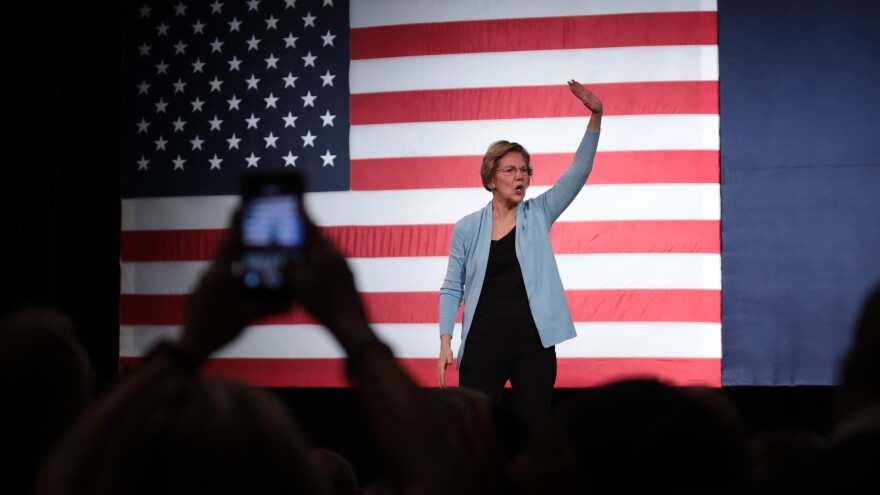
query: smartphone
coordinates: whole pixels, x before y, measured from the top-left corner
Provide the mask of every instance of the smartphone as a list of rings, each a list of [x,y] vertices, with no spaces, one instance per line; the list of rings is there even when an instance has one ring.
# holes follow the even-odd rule
[[[243,174],[241,181],[242,205],[242,222],[241,235],[242,255],[237,271],[243,291],[251,294],[282,295],[291,292],[291,285],[287,275],[290,264],[300,262],[305,258],[306,234],[302,202],[303,182],[301,176],[294,172],[251,173]]]

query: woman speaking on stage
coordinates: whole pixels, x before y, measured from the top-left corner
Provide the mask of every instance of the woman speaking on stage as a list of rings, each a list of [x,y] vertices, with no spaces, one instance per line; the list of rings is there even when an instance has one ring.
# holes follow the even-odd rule
[[[438,371],[440,388],[445,388],[445,370],[453,361],[451,342],[457,312],[463,300],[462,337],[458,352],[459,386],[484,392],[497,401],[509,379],[513,393],[514,409],[523,421],[532,425],[550,410],[557,369],[555,345],[576,336],[549,238],[551,226],[581,190],[590,173],[598,142],[603,106],[597,97],[574,79],[568,82],[570,90],[592,114],[573,161],[551,189],[532,199],[524,200],[532,174],[529,154],[522,145],[500,140],[490,145],[483,159],[480,171],[483,186],[492,194],[492,200],[483,208],[459,220],[453,229],[447,273],[440,291],[440,352]]]

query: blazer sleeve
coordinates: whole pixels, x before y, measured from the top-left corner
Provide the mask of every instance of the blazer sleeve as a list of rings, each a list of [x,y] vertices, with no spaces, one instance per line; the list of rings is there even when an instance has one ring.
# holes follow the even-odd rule
[[[446,276],[440,290],[440,312],[439,319],[441,335],[446,334],[452,335],[457,314],[463,298],[466,273],[466,252],[463,226],[459,222],[453,230]]]
[[[591,172],[600,133],[587,129],[570,165],[554,185],[546,192],[535,198],[535,200],[545,213],[549,223],[553,223],[571,203],[583,187]]]

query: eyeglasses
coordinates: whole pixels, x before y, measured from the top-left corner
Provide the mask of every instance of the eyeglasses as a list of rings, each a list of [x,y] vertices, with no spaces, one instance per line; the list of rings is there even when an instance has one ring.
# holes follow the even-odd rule
[[[533,172],[533,168],[529,166],[523,167],[517,167],[509,166],[511,167],[498,168],[496,172],[503,174],[507,176],[513,176],[517,171],[524,175],[532,176]]]

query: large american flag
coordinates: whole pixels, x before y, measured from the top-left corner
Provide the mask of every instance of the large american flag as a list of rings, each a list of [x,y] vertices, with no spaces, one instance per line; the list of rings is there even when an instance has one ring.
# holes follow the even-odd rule
[[[579,337],[558,346],[560,387],[592,386],[622,377],[653,376],[677,384],[721,385],[721,308],[718,62],[716,3],[704,0],[536,1],[530,0],[295,0],[215,1],[211,3],[182,1],[133,4],[126,16],[126,33],[122,176],[121,363],[136,363],[159,338],[174,337],[183,323],[187,296],[211,257],[238,202],[238,176],[247,169],[296,168],[308,178],[307,211],[348,257],[374,327],[420,384],[436,386],[438,346],[438,303],[453,222],[490,201],[478,178],[479,161],[489,143],[501,138],[521,142],[530,150],[535,171],[529,197],[545,191],[568,165],[588,120],[587,112],[569,92],[565,80],[578,79],[602,98],[606,110],[595,168],[584,190],[554,226],[551,239]],[[210,361],[206,370],[265,386],[345,386],[342,351],[325,331],[299,309],[252,327]]]

